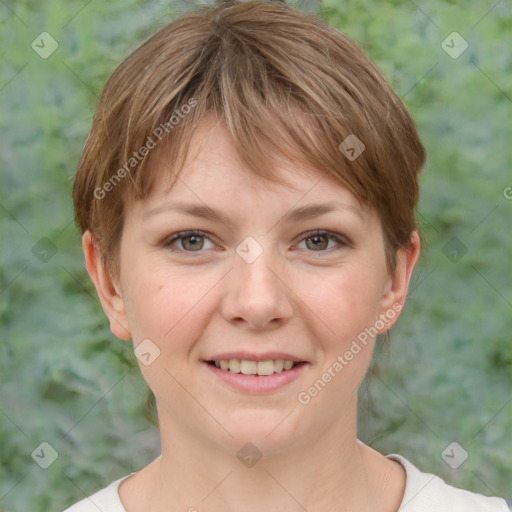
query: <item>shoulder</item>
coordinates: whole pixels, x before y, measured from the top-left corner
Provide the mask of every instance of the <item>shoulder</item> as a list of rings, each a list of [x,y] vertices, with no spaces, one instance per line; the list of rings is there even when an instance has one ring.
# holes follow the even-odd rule
[[[504,499],[494,497],[489,497],[448,485],[445,481],[433,474],[422,472],[406,459],[399,455],[393,454],[386,457],[400,463],[406,471],[406,486],[399,512],[442,512],[446,511],[455,512],[511,512]]]
[[[88,497],[76,503],[62,512],[98,512],[99,509],[103,512],[126,512],[126,511],[121,502],[118,491],[120,483],[131,475],[128,475],[115,481],[103,489]]]

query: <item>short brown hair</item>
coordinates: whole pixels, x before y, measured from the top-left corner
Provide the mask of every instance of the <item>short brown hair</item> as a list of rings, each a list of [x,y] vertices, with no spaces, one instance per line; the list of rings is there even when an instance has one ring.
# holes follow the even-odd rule
[[[76,221],[82,232],[89,229],[98,245],[102,259],[113,276],[118,274],[119,245],[126,208],[149,193],[154,182],[153,147],[166,135],[158,150],[168,151],[172,174],[177,176],[186,156],[191,136],[207,114],[214,113],[226,126],[243,160],[252,171],[277,183],[283,183],[274,171],[275,156],[281,156],[332,174],[360,200],[377,211],[383,228],[388,269],[394,270],[396,251],[409,246],[411,234],[418,227],[414,211],[418,198],[418,174],[424,162],[425,153],[411,117],[382,74],[353,41],[313,16],[281,3],[260,1],[238,2],[232,1],[186,13],[162,28],[137,49],[114,71],[103,89],[77,171],[73,192]],[[365,149],[355,160],[340,150],[340,144],[351,134],[364,143]]]

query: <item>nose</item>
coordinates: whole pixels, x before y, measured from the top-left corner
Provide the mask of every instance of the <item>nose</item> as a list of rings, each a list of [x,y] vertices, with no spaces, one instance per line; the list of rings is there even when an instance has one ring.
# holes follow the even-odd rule
[[[255,330],[275,329],[285,324],[293,315],[292,299],[293,295],[282,265],[276,264],[275,258],[272,262],[271,255],[265,251],[254,261],[249,263],[239,256],[235,256],[234,268],[226,277],[224,295],[221,306],[221,313],[226,321]]]

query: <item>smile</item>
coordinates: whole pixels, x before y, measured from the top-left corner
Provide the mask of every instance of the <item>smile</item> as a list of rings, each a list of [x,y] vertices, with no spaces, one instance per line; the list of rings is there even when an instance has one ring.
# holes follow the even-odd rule
[[[275,392],[297,380],[309,364],[305,361],[294,361],[282,359],[269,359],[261,361],[256,361],[248,359],[220,359],[216,360],[203,361],[204,366],[213,378],[212,385],[216,386],[218,381],[222,385],[240,392],[252,394],[257,394]]]
[[[258,361],[242,359],[223,359],[221,360],[211,361],[209,362],[222,370],[238,374],[250,375],[267,376],[285,371],[291,370],[297,363],[293,361],[278,359],[274,360]]]

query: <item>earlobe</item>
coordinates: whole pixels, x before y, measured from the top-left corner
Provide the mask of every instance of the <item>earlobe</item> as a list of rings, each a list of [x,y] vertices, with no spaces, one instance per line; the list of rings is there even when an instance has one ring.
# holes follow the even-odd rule
[[[124,301],[123,297],[119,291],[119,287],[113,280],[103,263],[96,243],[91,232],[88,230],[82,235],[82,244],[84,252],[85,264],[88,273],[94,285],[103,309],[110,323],[111,332],[117,337],[124,340],[131,340],[131,332],[128,325]]]
[[[385,328],[382,332],[389,330],[397,320],[404,306],[412,274],[420,253],[420,237],[416,230],[412,232],[410,247],[398,251],[397,256],[397,261],[395,270],[388,283],[388,287],[383,296],[381,307],[381,314],[391,318]],[[391,316],[386,314],[393,311]]]

